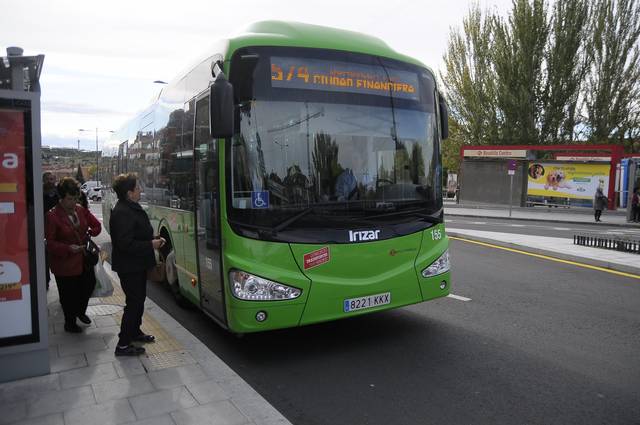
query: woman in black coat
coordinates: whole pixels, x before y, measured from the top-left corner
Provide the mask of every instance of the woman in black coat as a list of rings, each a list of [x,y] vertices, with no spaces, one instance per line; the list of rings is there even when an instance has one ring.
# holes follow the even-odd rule
[[[146,351],[143,347],[135,346],[131,342],[154,342],[155,338],[151,335],[144,334],[140,328],[146,295],[147,271],[155,266],[156,262],[154,250],[158,249],[164,245],[165,241],[162,237],[154,237],[152,226],[146,213],[139,204],[141,189],[137,182],[137,176],[133,173],[119,175],[114,181],[113,188],[117,195],[118,201],[111,213],[109,224],[112,242],[112,269],[118,273],[121,285],[126,297],[126,303],[122,319],[118,345],[115,350],[115,356],[132,355],[140,355]]]

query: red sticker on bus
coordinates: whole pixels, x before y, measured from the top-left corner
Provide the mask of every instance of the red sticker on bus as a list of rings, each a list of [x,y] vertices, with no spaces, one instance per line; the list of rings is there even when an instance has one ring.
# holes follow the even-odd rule
[[[306,254],[304,254],[304,269],[306,270],[320,265],[326,263],[330,261],[330,256],[329,247],[324,247],[320,249]]]

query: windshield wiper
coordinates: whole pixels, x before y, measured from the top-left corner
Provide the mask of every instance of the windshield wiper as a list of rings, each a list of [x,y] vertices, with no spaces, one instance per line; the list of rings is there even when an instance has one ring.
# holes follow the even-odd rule
[[[272,230],[274,234],[279,232],[290,226],[292,224],[315,210],[313,207],[308,207],[281,222],[273,227]]]
[[[437,224],[442,223],[442,219],[439,217],[435,217],[431,215],[422,213],[422,209],[404,210],[396,211],[389,213],[384,213],[365,217],[365,221],[372,218],[379,218],[396,216],[407,215],[418,217],[423,219],[423,220],[433,224]]]

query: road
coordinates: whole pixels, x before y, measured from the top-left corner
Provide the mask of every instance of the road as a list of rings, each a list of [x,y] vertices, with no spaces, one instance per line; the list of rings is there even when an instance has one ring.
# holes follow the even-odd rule
[[[539,236],[573,238],[574,234],[592,234],[614,236],[625,236],[640,239],[640,228],[626,228],[618,226],[608,226],[605,222],[597,224],[583,224],[537,221],[493,218],[482,218],[450,215],[445,218],[446,227],[508,233],[526,234],[530,235]]]
[[[453,240],[450,246],[453,264],[453,292],[471,301],[447,298],[374,315],[294,329],[236,337],[225,332],[197,310],[184,310],[175,304],[167,288],[160,285],[149,285],[149,296],[204,343],[295,425],[375,424],[640,424],[640,341],[638,337],[640,294],[638,280]]]

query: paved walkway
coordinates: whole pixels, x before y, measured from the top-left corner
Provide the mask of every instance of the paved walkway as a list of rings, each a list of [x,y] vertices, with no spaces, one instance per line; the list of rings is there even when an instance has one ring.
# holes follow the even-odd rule
[[[153,344],[146,344],[147,354],[139,357],[115,357],[114,352],[124,300],[116,274],[110,271],[115,289],[112,297],[91,299],[88,314],[93,322],[82,334],[70,334],[63,331],[63,316],[54,281],[48,293],[50,360],[51,374],[44,376],[0,384],[0,424],[61,425],[99,425],[116,424],[161,425],[212,424],[220,425],[261,424],[267,425],[290,424],[287,420],[212,352],[152,301],[147,299],[142,327],[144,332],[154,334],[158,340]]]
[[[640,279],[640,255],[605,249],[573,245],[573,238],[564,238],[536,236],[525,234],[495,232],[456,228],[454,222],[450,225],[446,224],[447,235],[476,241],[496,244],[502,246],[576,262],[632,274],[635,278]],[[612,212],[608,214],[603,214],[603,223],[594,223],[591,209],[578,209],[570,210],[542,207],[514,208],[512,212],[512,219],[556,222],[563,223],[591,224],[594,230],[605,225],[612,225],[628,228],[631,232],[630,237],[640,242],[640,223],[627,223],[623,212]],[[485,218],[509,218],[509,209],[492,206],[462,206],[445,202],[445,218],[455,216],[463,216]]]
[[[545,221],[575,223],[579,224],[588,223],[598,225],[594,220],[593,210],[589,208],[574,207],[570,208],[537,206],[533,207],[513,207],[511,213],[511,217],[509,217],[509,207],[505,206],[470,204],[457,204],[447,200],[444,204],[446,215],[459,215],[473,217],[509,218],[523,220]],[[626,211],[622,210],[611,211],[605,210],[602,215],[602,224],[635,228],[640,228],[640,223],[635,223],[627,222],[626,217]]]

